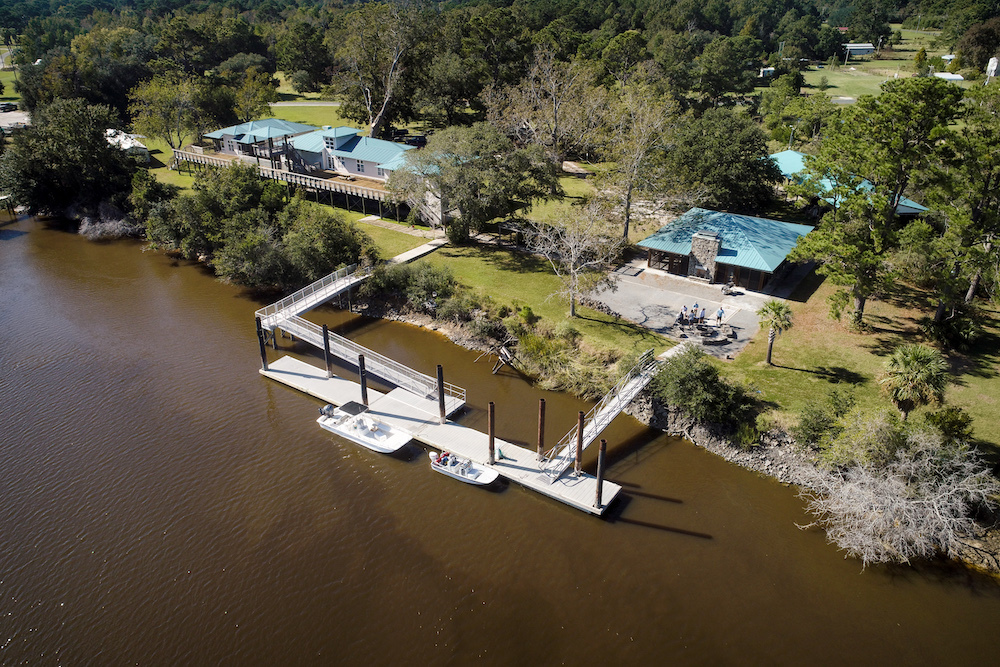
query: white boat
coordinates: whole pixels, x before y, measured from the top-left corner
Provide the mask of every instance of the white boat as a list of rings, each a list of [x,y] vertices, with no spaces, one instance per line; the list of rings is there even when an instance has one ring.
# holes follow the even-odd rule
[[[464,482],[477,485],[487,485],[497,479],[499,474],[496,470],[448,452],[444,452],[440,455],[436,452],[430,452],[429,456],[431,463],[431,468],[436,471]]]
[[[367,406],[354,402],[349,402],[340,407],[327,405],[320,409],[320,416],[316,421],[324,429],[374,451],[381,453],[392,453],[397,451],[413,439],[409,434],[393,428],[369,414]]]

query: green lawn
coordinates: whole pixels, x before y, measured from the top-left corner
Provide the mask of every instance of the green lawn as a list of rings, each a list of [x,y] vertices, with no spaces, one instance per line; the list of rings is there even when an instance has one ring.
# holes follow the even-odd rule
[[[13,70],[4,70],[0,72],[0,81],[3,85],[3,92],[0,96],[0,101],[5,102],[20,102],[21,96],[15,90],[14,84],[15,82],[15,74]]]
[[[397,231],[366,223],[359,223],[359,227],[373,239],[379,248],[382,258],[389,259],[426,243],[427,239],[411,235],[401,231]],[[338,210],[343,214],[347,214],[346,211]]]
[[[302,106],[271,106],[271,117],[298,123],[302,123],[316,127],[331,126],[335,127],[345,125],[357,127],[355,123],[342,119],[337,106],[315,105],[304,105]]]
[[[565,193],[565,197],[559,199],[537,200],[526,214],[529,219],[545,222],[550,222],[569,214],[572,210],[574,203],[580,203],[587,196],[594,194],[594,189],[589,180],[583,177],[571,175],[564,175],[559,180]]]
[[[560,289],[560,283],[545,260],[521,253],[485,246],[446,246],[418,261],[449,267],[462,285],[490,296],[500,304],[527,306],[546,323],[554,327],[568,319],[568,304],[564,299],[549,296]],[[664,338],[641,327],[583,308],[577,308],[578,316],[572,323],[584,336],[587,341],[598,346],[617,349],[624,352],[643,351],[651,347],[659,352],[673,345]]]
[[[773,368],[765,364],[767,333],[762,331],[732,363],[723,365],[723,371],[729,376],[746,382],[777,410],[778,419],[786,426],[796,423],[799,412],[808,404],[826,400],[829,390],[837,384],[853,386],[860,405],[892,405],[881,393],[876,379],[892,349],[904,342],[921,341],[917,323],[932,307],[924,293],[903,287],[885,301],[869,301],[865,317],[871,328],[868,333],[856,333],[828,317],[827,298],[835,289],[813,273],[792,297],[793,327],[778,337],[774,345]],[[1000,315],[995,309],[987,323],[988,334],[974,354],[949,354],[953,383],[946,392],[946,403],[961,407],[974,417],[975,436],[1000,453],[1000,432],[997,409],[1000,399],[997,365],[1000,354]],[[925,408],[915,412],[910,419],[921,420]]]

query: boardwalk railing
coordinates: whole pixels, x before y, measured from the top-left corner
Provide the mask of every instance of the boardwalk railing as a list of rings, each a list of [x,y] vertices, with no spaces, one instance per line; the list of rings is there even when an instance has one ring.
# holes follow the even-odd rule
[[[638,361],[594,407],[585,416],[583,436],[583,449],[592,443],[600,434],[632,401],[652,379],[658,366],[651,348],[641,355]],[[579,425],[575,425],[560,441],[545,454],[540,467],[550,475],[551,481],[555,481],[575,461],[575,450]]]
[[[381,378],[391,384],[428,399],[437,399],[437,384],[436,379],[421,373],[337,334],[329,333],[330,353],[357,367],[359,355],[364,354],[366,371]],[[294,315],[283,319],[281,328],[293,335],[319,348],[324,350],[322,327],[300,317]],[[445,395],[459,400],[464,404],[466,396],[465,389],[445,381],[444,385]]]
[[[257,164],[260,176],[309,188],[359,197],[382,202],[391,200],[389,193],[385,190],[347,183],[333,179],[321,178]],[[241,159],[245,162],[249,162],[249,156],[241,156],[224,157],[201,154],[190,151],[173,150],[174,160],[210,166],[228,167],[236,159]]]
[[[280,320],[284,319],[282,312],[290,309],[291,314],[297,315],[318,305],[350,286],[359,282],[369,275],[368,269],[357,273],[358,265],[353,264],[328,275],[310,284],[274,303],[256,311],[256,316],[261,317],[262,325],[266,328],[271,328],[280,324]]]

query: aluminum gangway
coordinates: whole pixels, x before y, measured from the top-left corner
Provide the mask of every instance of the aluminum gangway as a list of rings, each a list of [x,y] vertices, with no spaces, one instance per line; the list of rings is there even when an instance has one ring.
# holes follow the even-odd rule
[[[284,329],[282,322],[289,317],[300,315],[347,291],[370,276],[370,271],[366,269],[359,270],[356,264],[343,268],[322,278],[274,303],[256,311],[256,316],[260,318],[262,328],[273,331],[279,326]]]
[[[393,386],[401,388],[421,398],[437,400],[437,379],[419,372],[344,337],[328,331],[328,341],[330,354],[358,367],[359,355],[364,355],[366,373],[377,376]],[[284,319],[280,325],[281,329],[292,335],[321,349],[325,349],[322,327],[295,314]],[[464,405],[466,398],[466,389],[444,381],[444,392],[446,397],[454,399]]]
[[[635,398],[649,383],[656,374],[659,364],[653,354],[653,350],[649,349],[641,355],[638,361],[594,407],[585,415],[582,444],[583,449],[596,440],[601,433]],[[549,477],[551,483],[555,482],[575,462],[579,423],[573,427],[555,446],[546,452],[538,465]]]

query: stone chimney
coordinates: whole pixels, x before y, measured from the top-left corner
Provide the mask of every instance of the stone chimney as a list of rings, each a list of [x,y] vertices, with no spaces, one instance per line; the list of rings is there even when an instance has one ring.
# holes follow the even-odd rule
[[[694,277],[707,280],[711,282],[715,274],[717,256],[721,246],[721,240],[717,232],[701,230],[692,235],[691,256],[688,273],[689,277]]]

